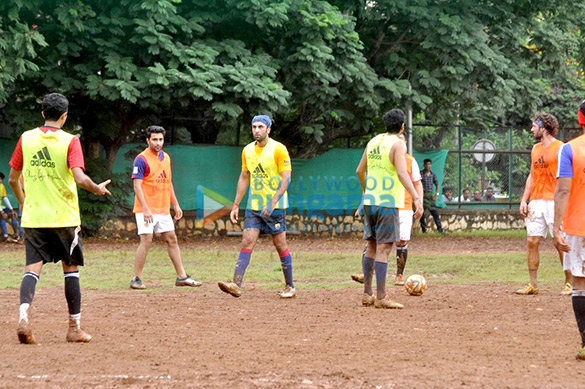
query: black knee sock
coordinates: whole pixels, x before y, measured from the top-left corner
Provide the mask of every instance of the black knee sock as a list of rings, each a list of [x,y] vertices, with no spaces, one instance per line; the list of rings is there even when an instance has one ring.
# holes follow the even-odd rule
[[[408,245],[404,245],[406,246],[397,246],[396,249],[397,272],[397,275],[401,275],[403,274],[407,259],[408,251]]]
[[[582,347],[585,347],[585,291],[579,290],[574,290],[572,296],[572,303],[577,323],[581,337],[582,343]]]
[[[65,281],[65,295],[67,302],[70,316],[71,315],[79,314],[81,310],[81,295],[79,279],[79,271],[72,272],[68,272],[64,273]]]
[[[21,284],[20,293],[20,304],[31,304],[33,300],[35,292],[36,285],[39,279],[39,275],[33,272],[26,272],[23,277]]]

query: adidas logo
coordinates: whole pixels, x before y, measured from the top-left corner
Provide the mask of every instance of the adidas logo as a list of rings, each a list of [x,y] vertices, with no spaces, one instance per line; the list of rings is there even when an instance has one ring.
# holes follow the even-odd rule
[[[536,168],[540,168],[544,169],[548,168],[548,163],[546,162],[545,161],[543,156],[541,156],[538,160],[534,162],[534,167]]]
[[[163,170],[156,179],[155,182],[158,183],[166,183],[168,182],[168,178],[165,170]]]
[[[380,154],[380,146],[377,146],[368,153],[368,158],[371,159],[379,159],[381,160],[382,158]]]
[[[268,178],[268,175],[263,168],[261,164],[257,164],[259,165],[254,169],[252,173],[254,177]]]
[[[31,166],[46,167],[51,168],[55,168],[55,163],[53,162],[47,147],[45,146],[35,154],[34,154],[30,163]]]

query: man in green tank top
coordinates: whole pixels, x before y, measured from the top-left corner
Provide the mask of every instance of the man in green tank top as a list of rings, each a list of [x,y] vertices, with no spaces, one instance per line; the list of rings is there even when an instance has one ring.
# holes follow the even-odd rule
[[[21,343],[35,343],[31,327],[29,312],[43,265],[48,262],[62,262],[65,281],[65,294],[69,311],[69,327],[66,337],[67,342],[89,342],[92,337],[80,328],[81,306],[81,296],[78,267],[84,264],[80,233],[80,218],[77,185],[96,195],[110,194],[106,187],[110,180],[97,184],[85,174],[83,155],[79,138],[61,130],[68,117],[68,100],[62,94],[52,93],[44,97],[42,104],[42,115],[45,121],[43,126],[24,132],[18,142],[10,161],[11,169],[9,183],[19,202],[22,210],[22,223],[26,255],[26,265],[20,291],[20,313],[17,335]],[[24,186],[26,190],[26,201],[20,181],[21,174],[24,178]]]
[[[412,183],[406,169],[406,145],[398,137],[404,130],[404,112],[399,109],[392,109],[384,114],[382,118],[386,129],[386,133],[378,135],[369,142],[364,152],[356,171],[359,180],[363,190],[364,222],[364,240],[368,241],[367,249],[362,262],[364,277],[364,293],[362,299],[362,305],[373,305],[377,308],[393,309],[399,309],[404,306],[389,299],[386,293],[386,277],[388,261],[388,257],[392,250],[393,243],[400,240],[398,209],[404,206],[404,188],[410,193],[416,206],[414,217],[419,218],[422,212],[422,205],[421,200]],[[377,288],[376,297],[372,290],[372,281],[374,273],[376,274]]]

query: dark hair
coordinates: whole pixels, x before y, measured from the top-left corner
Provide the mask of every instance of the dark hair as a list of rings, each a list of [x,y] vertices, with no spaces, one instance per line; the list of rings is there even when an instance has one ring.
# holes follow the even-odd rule
[[[43,98],[42,105],[42,111],[44,115],[45,120],[49,120],[54,121],[58,120],[62,115],[68,111],[68,107],[69,103],[66,97],[59,93],[50,93]]]
[[[426,158],[425,160],[424,158],[423,165],[427,163],[427,162],[432,163],[432,160],[430,158]]]
[[[489,190],[494,190],[494,188],[490,186],[489,185],[486,189],[486,191]]]
[[[4,179],[5,177],[5,176],[1,171],[0,173],[0,179]]]
[[[550,135],[554,136],[557,134],[558,130],[558,123],[557,119],[554,115],[542,112],[537,112],[533,120],[534,121],[538,120],[542,121],[544,125],[543,128],[545,128]]]
[[[454,190],[450,187],[443,187],[443,193],[445,193],[449,191],[453,192],[452,191]]]
[[[386,112],[382,117],[385,127],[387,132],[392,133],[398,133],[401,129],[404,122],[404,112],[397,108],[395,108]]]
[[[163,127],[154,125],[146,128],[145,133],[145,135],[146,139],[150,139],[151,135],[154,133],[162,133],[164,137],[166,131]]]

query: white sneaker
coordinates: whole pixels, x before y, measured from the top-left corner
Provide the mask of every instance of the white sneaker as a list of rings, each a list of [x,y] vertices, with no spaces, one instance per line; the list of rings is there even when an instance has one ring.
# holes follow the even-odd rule
[[[293,298],[296,296],[296,289],[292,287],[287,285],[283,292],[279,292],[279,296],[284,299]]]

